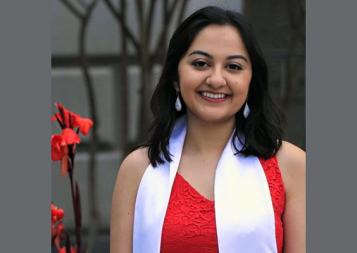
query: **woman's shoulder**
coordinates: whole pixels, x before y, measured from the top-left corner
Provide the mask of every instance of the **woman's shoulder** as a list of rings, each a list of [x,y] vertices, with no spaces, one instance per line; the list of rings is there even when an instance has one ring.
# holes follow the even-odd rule
[[[125,157],[120,166],[116,180],[112,198],[111,221],[110,230],[111,252],[132,252],[132,235],[134,218],[136,194],[142,177],[146,168],[149,164],[149,160],[147,154],[147,149],[143,148],[135,150]]]
[[[140,180],[150,162],[148,156],[148,148],[144,147],[143,148],[139,148],[133,151],[126,156],[123,160],[121,164],[119,169],[118,176],[125,177],[125,178],[137,181]]]
[[[121,191],[125,191],[126,193],[134,198],[138,189],[141,179],[144,173],[150,162],[148,158],[147,152],[147,148],[140,148],[133,151],[126,156],[123,160],[119,168],[116,180],[116,185],[114,191],[114,193],[118,192],[120,194]]]
[[[283,181],[288,194],[289,190],[294,191],[295,188],[301,188],[301,183],[305,181],[306,173],[306,155],[304,151],[295,145],[285,141],[283,141],[281,146],[276,155],[281,173],[283,178]]]
[[[283,217],[284,235],[284,248],[286,252],[305,252],[306,218],[306,159],[305,152],[293,144],[284,141],[276,156],[278,161],[285,189],[285,195],[286,199]]]
[[[293,144],[286,141],[282,141],[282,144],[276,155],[278,162],[284,164],[289,166],[287,167],[295,167],[300,168],[305,162],[305,152],[300,148]]]

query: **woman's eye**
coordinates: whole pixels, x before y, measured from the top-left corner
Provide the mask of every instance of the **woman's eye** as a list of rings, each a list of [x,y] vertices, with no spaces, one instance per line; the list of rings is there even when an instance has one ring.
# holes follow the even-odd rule
[[[192,63],[193,66],[199,68],[204,68],[208,66],[208,64],[206,62],[202,61],[196,61]]]
[[[242,70],[243,69],[240,65],[236,64],[229,64],[227,67],[231,70]]]

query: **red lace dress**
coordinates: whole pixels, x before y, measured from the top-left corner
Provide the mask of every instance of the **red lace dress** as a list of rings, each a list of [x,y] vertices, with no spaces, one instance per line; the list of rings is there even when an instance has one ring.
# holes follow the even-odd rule
[[[196,191],[181,175],[177,173],[174,182],[163,226],[161,244],[161,253],[218,253],[218,243],[216,230],[214,202],[206,198]],[[267,160],[260,159],[263,168],[268,181],[269,188],[271,193],[275,218],[276,239],[278,252],[281,253],[283,246],[283,231],[282,216],[285,204],[285,192],[280,172],[276,158],[273,157]]]

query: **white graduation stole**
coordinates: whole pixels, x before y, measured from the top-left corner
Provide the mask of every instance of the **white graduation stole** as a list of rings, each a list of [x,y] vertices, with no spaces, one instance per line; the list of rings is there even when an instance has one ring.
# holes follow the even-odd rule
[[[277,253],[274,213],[268,183],[263,169],[258,158],[254,156],[245,157],[240,155],[234,155],[234,150],[231,144],[231,137],[227,143],[221,156],[216,169],[214,189],[215,211],[219,253],[234,253],[238,252],[249,253]],[[186,117],[181,117],[176,123],[169,142],[169,152],[173,155],[172,162],[166,162],[154,168],[150,163],[140,182],[135,205],[133,240],[133,253],[160,253],[162,228],[174,179],[177,172],[186,133]],[[237,147],[241,147],[238,140]]]

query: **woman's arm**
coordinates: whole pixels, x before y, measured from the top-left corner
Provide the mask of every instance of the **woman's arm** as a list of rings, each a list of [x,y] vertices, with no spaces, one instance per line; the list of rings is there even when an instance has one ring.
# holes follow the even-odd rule
[[[124,160],[120,166],[115,185],[112,200],[110,227],[110,253],[132,253],[132,243],[133,225],[135,201],[138,188],[140,181],[149,162],[147,155],[147,149],[138,149],[129,154]]]
[[[284,253],[306,253],[306,161],[305,152],[293,145],[287,142],[283,142],[282,146],[277,155],[277,157],[281,171],[286,191],[286,204],[283,218],[284,230]]]

